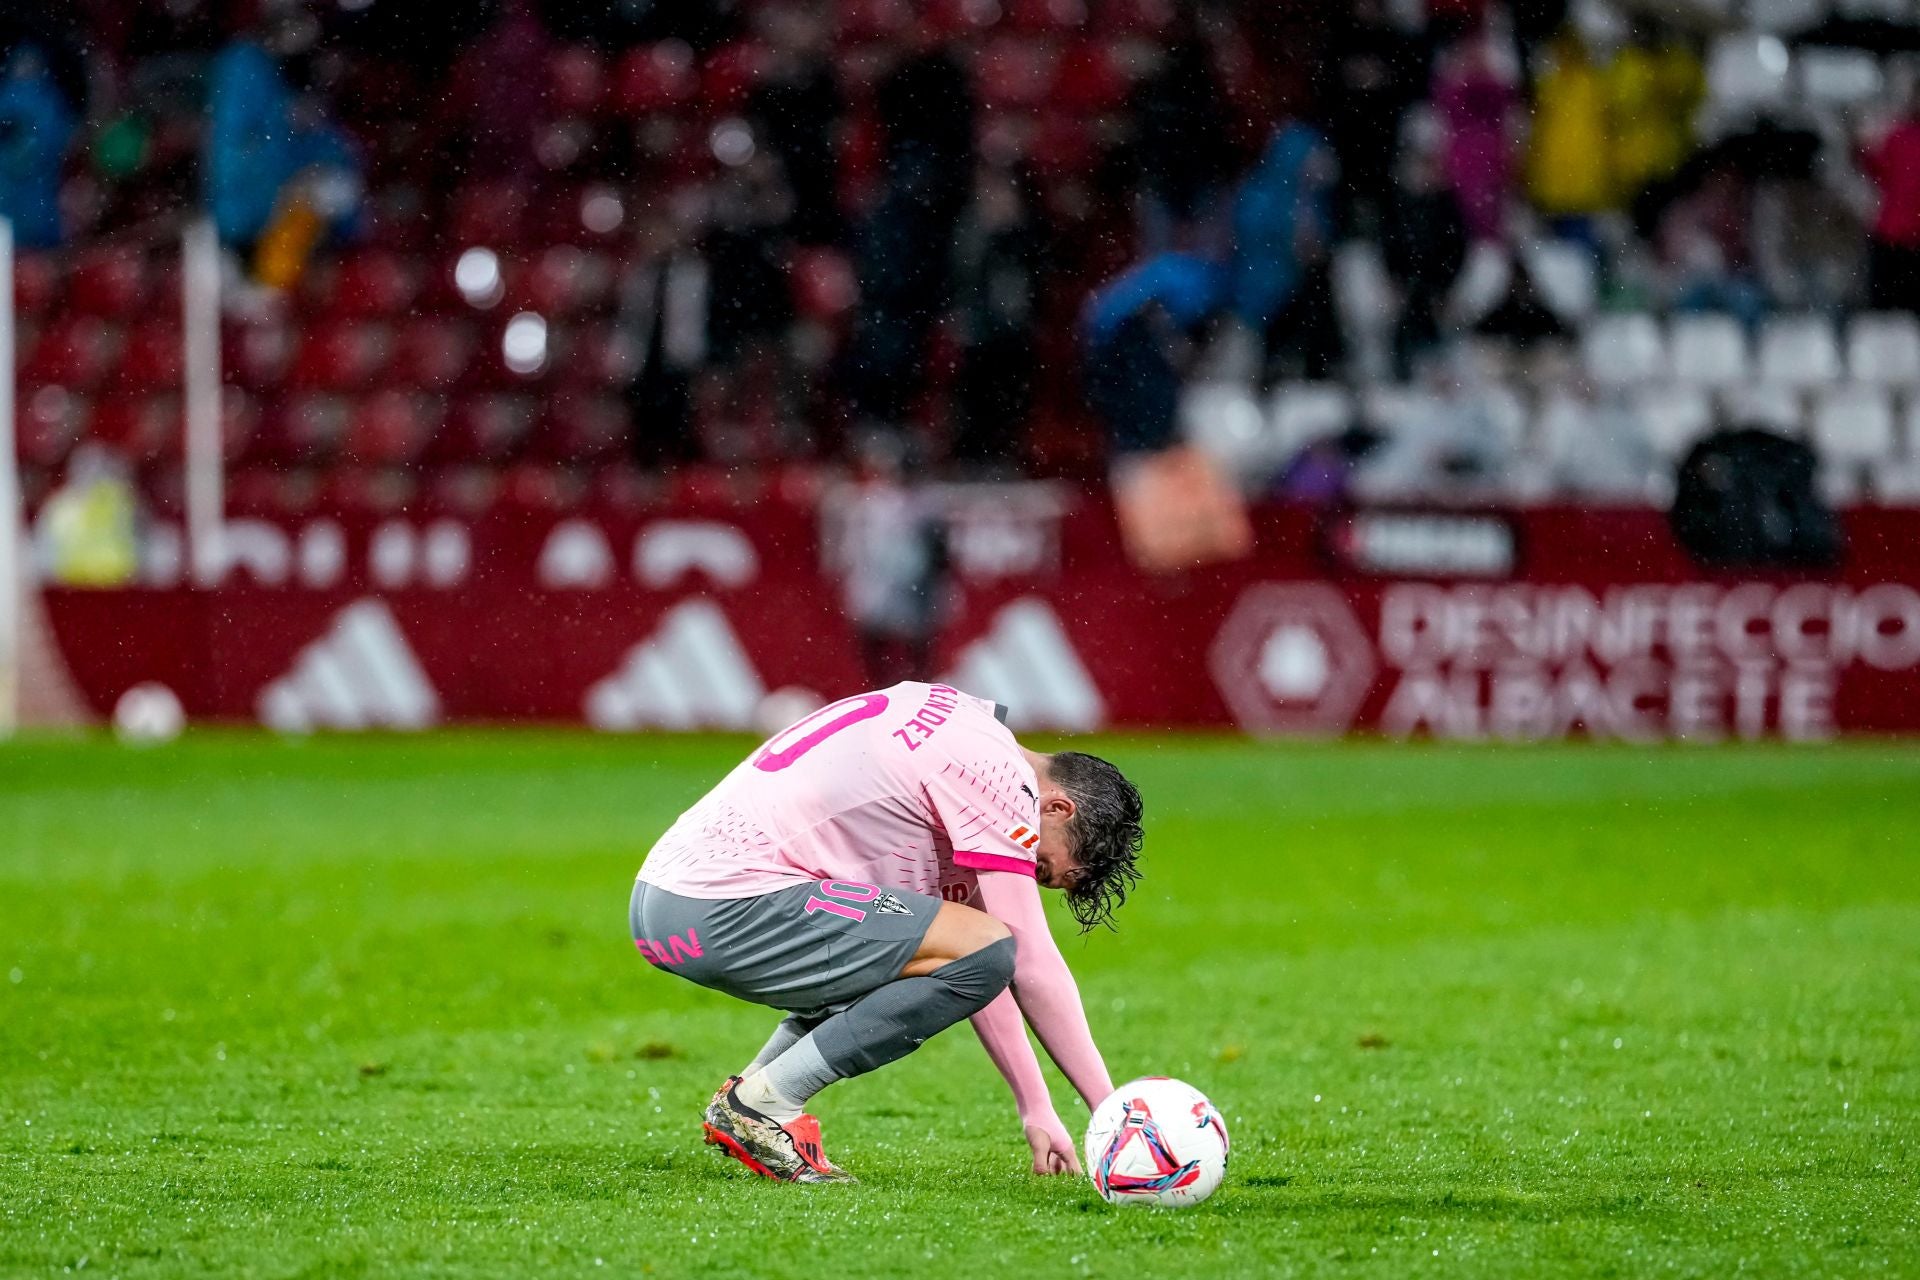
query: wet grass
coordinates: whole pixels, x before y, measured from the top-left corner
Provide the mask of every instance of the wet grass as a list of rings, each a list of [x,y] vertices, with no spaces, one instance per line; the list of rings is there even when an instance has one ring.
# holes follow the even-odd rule
[[[0,748],[0,1273],[144,1275],[979,1275],[1915,1275],[1920,1263],[1920,749],[1888,745],[1814,749],[1262,747],[1198,737],[1106,743],[1149,797],[1151,878],[1117,933],[1066,944],[1115,1075],[1171,1071],[1215,1095],[1237,1141],[1229,1185],[1202,1209],[1182,1214],[1109,1211],[1082,1182],[1031,1179],[1005,1091],[966,1032],[946,1034],[904,1063],[822,1095],[829,1149],[865,1179],[857,1188],[796,1189],[756,1183],[698,1146],[697,1111],[715,1082],[755,1048],[773,1019],[650,971],[624,935],[627,885],[651,838],[744,748],[739,741],[463,734],[419,740],[205,737],[142,753],[99,742],[44,741]]]

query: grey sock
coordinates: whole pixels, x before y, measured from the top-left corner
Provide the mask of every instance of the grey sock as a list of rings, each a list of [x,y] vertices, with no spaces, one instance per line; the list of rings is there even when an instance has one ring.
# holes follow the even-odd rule
[[[779,1024],[765,1044],[740,1075],[745,1076],[764,1067],[806,1035],[820,1019],[807,1019],[795,1014],[788,1017]]]
[[[922,977],[898,979],[869,992],[840,1013],[831,1016],[761,1069],[760,1079],[782,1097],[801,1105],[832,1081],[862,1074],[901,1058],[935,1034],[982,1009],[1006,988],[1014,971],[1015,943],[1007,937]]]

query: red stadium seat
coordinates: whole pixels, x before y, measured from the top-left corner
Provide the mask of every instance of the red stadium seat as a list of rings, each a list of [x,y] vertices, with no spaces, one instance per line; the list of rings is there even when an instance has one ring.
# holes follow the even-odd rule
[[[529,448],[530,456],[549,461],[585,464],[608,460],[624,451],[629,430],[629,421],[624,403],[617,398],[602,395],[563,393],[553,397],[548,401]]]
[[[230,465],[248,456],[252,450],[257,432],[258,419],[257,408],[251,396],[237,388],[225,387],[219,404],[223,460]],[[156,430],[158,442],[157,459],[163,462],[179,462],[185,454],[185,430],[182,401],[176,395],[146,397],[147,412],[161,414],[165,424]]]
[[[60,297],[63,284],[61,266],[55,255],[44,253],[23,253],[15,258],[14,296],[17,313],[24,318],[48,314]]]
[[[577,330],[564,351],[562,371],[567,380],[584,383],[595,389],[617,390],[630,382],[637,373],[639,353],[634,342],[625,332],[610,324],[596,324]]]
[[[491,467],[467,465],[442,468],[430,474],[424,487],[423,496],[427,505],[436,510],[471,516],[479,515],[493,506],[498,500],[501,487],[500,474]]]
[[[419,492],[418,481],[401,468],[348,466],[333,468],[322,479],[322,493],[329,506],[338,509],[378,514],[390,514],[403,510],[416,500]]]
[[[700,88],[691,49],[682,42],[672,40],[632,49],[620,62],[611,96],[612,109],[622,116],[631,117],[660,112],[673,112],[690,104]]]
[[[226,482],[226,501],[231,514],[251,516],[284,516],[311,509],[317,486],[315,477],[307,471],[288,472],[262,466],[245,466],[230,472]]]
[[[843,0],[838,6],[838,39],[840,44],[846,45],[888,40],[907,29],[915,19],[914,6],[911,0]]]
[[[516,456],[532,431],[537,414],[536,403],[526,396],[504,395],[466,396],[455,403],[449,413],[445,429],[432,441],[427,454],[431,460],[449,463],[501,463]]]
[[[1005,11],[1005,25],[1015,30],[1040,34],[1061,34],[1085,27],[1089,18],[1087,0],[1003,0]]]
[[[949,38],[964,38],[977,35],[994,25],[1002,17],[1002,6],[995,0],[927,0],[921,11],[921,19],[930,31]]]
[[[1049,106],[1074,113],[1100,114],[1116,110],[1123,105],[1132,87],[1131,77],[1112,47],[1091,39],[1077,41],[1067,47],[1060,59],[1048,97]]]
[[[308,395],[287,397],[261,418],[259,454],[272,462],[316,464],[330,462],[345,438],[351,422],[351,410],[347,401],[337,396]]]
[[[295,345],[295,332],[286,324],[277,320],[251,323],[229,323],[222,327],[222,371],[224,380],[257,391],[263,391],[278,387],[287,372]]]
[[[556,115],[590,116],[599,109],[606,93],[606,68],[603,59],[591,49],[580,46],[568,46],[556,50],[548,60],[552,107]]]
[[[1057,56],[1044,42],[1008,36],[994,38],[981,48],[974,61],[975,84],[980,103],[987,109],[1031,109],[1043,103],[1054,80]]]
[[[804,317],[825,323],[835,323],[847,314],[858,301],[858,283],[852,266],[846,255],[834,249],[803,249],[795,252],[790,274],[796,310]]]
[[[713,465],[701,465],[687,468],[675,474],[671,481],[672,498],[677,503],[708,507],[736,507],[753,505],[765,497],[769,487],[759,472],[739,472]]]
[[[531,310],[550,319],[565,319],[584,312],[604,309],[613,297],[615,281],[614,265],[608,255],[580,250],[565,244],[543,250],[531,263],[521,264],[509,272],[508,300],[510,308]]]
[[[1099,143],[1093,126],[1086,117],[1064,112],[1050,112],[1040,117],[1028,139],[1025,158],[1039,174],[1046,176],[1071,176],[1091,173],[1098,165],[1100,156]]]
[[[475,336],[472,327],[461,321],[435,316],[421,316],[407,321],[400,328],[395,341],[394,356],[387,371],[388,380],[399,387],[426,390],[446,390],[463,381],[474,358]]]
[[[350,392],[366,389],[387,362],[391,340],[384,326],[346,322],[325,322],[308,329],[302,337],[288,376],[288,384],[296,390]]]
[[[150,283],[148,262],[143,251],[127,246],[109,246],[86,252],[75,261],[68,286],[68,307],[76,313],[133,319],[147,301]]]
[[[22,397],[16,408],[16,426],[19,456],[24,465],[55,468],[62,464],[88,425],[88,407],[85,400],[58,386],[46,386]]]
[[[69,314],[53,321],[36,341],[21,366],[20,379],[26,386],[59,385],[75,390],[90,390],[99,384],[121,348],[122,338],[118,330],[95,315]]]
[[[584,483],[561,469],[524,462],[510,467],[503,477],[499,500],[510,506],[536,511],[559,511],[577,505],[584,495]]]
[[[395,253],[375,249],[350,254],[339,263],[324,296],[324,309],[327,314],[341,318],[383,319],[397,316],[410,308],[419,292],[419,272],[409,260]]]
[[[89,438],[112,448],[133,463],[146,466],[181,454],[183,426],[178,397],[138,395],[113,397],[100,402],[96,407],[89,425]]]
[[[1093,25],[1101,31],[1132,36],[1149,37],[1163,36],[1172,26],[1176,16],[1175,0],[1104,0],[1093,8]]]
[[[184,363],[184,332],[172,318],[147,320],[129,332],[113,381],[120,392],[139,393],[177,390],[182,386]]]
[[[710,54],[700,72],[700,100],[703,110],[711,115],[730,115],[743,110],[766,65],[768,56],[765,47],[750,41],[741,41],[723,47]]]
[[[415,462],[426,452],[445,415],[444,404],[436,397],[385,389],[359,400],[341,453],[348,462],[380,466],[404,465]]]
[[[456,190],[451,200],[447,226],[451,241],[456,246],[485,246],[497,249],[517,243],[522,236],[526,205],[525,193],[515,184],[482,182],[466,185]]]
[[[607,512],[630,513],[660,505],[666,497],[668,486],[664,472],[641,470],[625,460],[603,463],[594,473],[589,483],[587,501]]]

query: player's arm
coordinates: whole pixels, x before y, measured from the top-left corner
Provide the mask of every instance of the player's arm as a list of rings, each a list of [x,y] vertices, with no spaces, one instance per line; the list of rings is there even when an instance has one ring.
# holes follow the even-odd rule
[[[1112,1090],[1112,1082],[1091,1033],[1075,981],[1049,930],[1037,885],[1032,876],[1011,871],[980,871],[978,878],[981,906],[1010,929],[1016,941],[1015,970],[1010,990],[1019,1010],[1055,1063],[1090,1108],[1096,1107]],[[1009,1077],[1018,1097],[1020,1087]]]
[[[1012,992],[1004,991],[970,1020],[988,1055],[1012,1089],[1024,1134],[1033,1153],[1033,1172],[1039,1175],[1082,1172],[1072,1137],[1057,1114],[1027,1033],[1026,1026]]]

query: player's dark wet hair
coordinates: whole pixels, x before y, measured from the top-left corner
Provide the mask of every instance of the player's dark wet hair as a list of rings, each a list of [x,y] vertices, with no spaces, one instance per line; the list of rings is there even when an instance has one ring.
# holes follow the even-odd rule
[[[1073,800],[1077,810],[1067,829],[1075,859],[1080,867],[1079,879],[1066,893],[1069,908],[1084,933],[1104,923],[1111,928],[1111,917],[1141,877],[1137,864],[1144,837],[1141,821],[1144,806],[1138,790],[1108,761],[1079,752],[1060,752],[1049,757],[1048,778]]]

